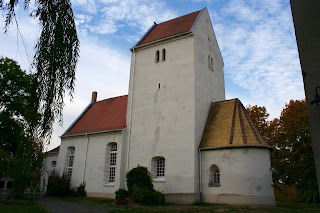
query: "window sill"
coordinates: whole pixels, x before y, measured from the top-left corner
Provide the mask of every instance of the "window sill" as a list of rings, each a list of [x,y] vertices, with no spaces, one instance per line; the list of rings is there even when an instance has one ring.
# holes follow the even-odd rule
[[[109,182],[111,183],[106,183],[102,186],[110,187],[114,187],[115,185],[115,183],[113,182]]]
[[[155,177],[157,178],[153,178],[153,182],[165,182],[165,177]]]
[[[219,183],[215,183],[213,184],[209,184],[209,187],[220,187],[222,185]]]

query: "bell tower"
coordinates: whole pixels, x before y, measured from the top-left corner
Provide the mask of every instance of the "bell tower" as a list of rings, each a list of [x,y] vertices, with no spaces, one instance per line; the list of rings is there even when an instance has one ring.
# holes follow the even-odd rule
[[[159,24],[154,24],[149,30],[131,50],[132,54],[127,114],[128,148],[127,171],[139,165],[147,167],[154,177],[154,187],[166,194],[167,202],[192,202],[198,197],[199,183],[199,168],[198,149],[209,111],[212,102],[221,101],[225,99],[223,67],[223,62],[207,9],[203,9]],[[163,171],[158,172],[160,159]]]

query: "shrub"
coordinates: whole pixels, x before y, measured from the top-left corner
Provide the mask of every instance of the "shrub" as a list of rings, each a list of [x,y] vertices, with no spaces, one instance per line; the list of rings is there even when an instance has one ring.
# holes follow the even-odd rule
[[[143,167],[138,165],[138,167],[134,168],[128,172],[126,176],[127,180],[127,183],[128,191],[121,189],[119,189],[116,193],[116,200],[118,195],[119,200],[120,198],[125,199],[129,195],[132,200],[143,205],[153,205],[164,204],[165,200],[164,196],[161,192],[154,190],[150,173],[146,167]]]
[[[116,195],[116,199],[115,197],[116,201],[118,201],[123,200],[130,197],[129,191],[128,191],[124,189],[118,189],[115,193]]]
[[[143,205],[155,205],[164,204],[165,199],[163,194],[160,192],[153,189],[141,188],[137,190],[132,194],[132,197],[134,201]]]
[[[60,175],[56,173],[52,176],[49,177],[49,179],[47,189],[47,195],[50,196],[66,196],[70,195],[71,190],[70,187],[70,179],[65,175],[60,176]]]
[[[87,197],[87,194],[85,190],[86,185],[85,181],[84,183],[81,183],[76,189],[76,196],[79,197]]]
[[[130,193],[135,190],[142,188],[151,189],[153,189],[152,179],[150,173],[146,167],[140,166],[139,165],[135,168],[134,168],[128,172],[126,176],[127,184],[128,189]]]

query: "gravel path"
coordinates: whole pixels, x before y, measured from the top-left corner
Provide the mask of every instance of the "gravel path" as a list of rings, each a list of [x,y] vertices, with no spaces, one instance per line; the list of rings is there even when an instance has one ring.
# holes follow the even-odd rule
[[[45,197],[41,197],[38,201],[41,207],[48,211],[50,213],[102,213],[109,212],[114,208],[109,207],[95,206],[90,206],[82,204],[69,202],[58,200]]]

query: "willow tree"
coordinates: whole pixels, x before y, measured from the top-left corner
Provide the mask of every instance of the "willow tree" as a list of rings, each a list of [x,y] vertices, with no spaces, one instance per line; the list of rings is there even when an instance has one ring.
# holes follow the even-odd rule
[[[50,139],[52,131],[53,122],[57,119],[62,123],[62,112],[64,105],[64,94],[68,92],[71,98],[74,91],[75,75],[76,66],[79,55],[79,41],[77,35],[75,22],[70,0],[33,0],[25,0],[21,2],[26,12],[31,2],[34,4],[36,9],[31,12],[30,16],[38,20],[40,25],[41,33],[35,48],[35,53],[29,74],[25,73],[19,69],[15,62],[2,58],[1,61],[1,70],[0,76],[4,86],[11,82],[18,82],[19,77],[11,78],[11,74],[18,70],[28,81],[23,82],[16,87],[8,88],[7,92],[19,87],[18,91],[24,91],[27,87],[29,92],[16,96],[8,96],[9,102],[5,102],[6,99],[1,100],[0,116],[1,115],[0,129],[2,133],[0,142],[0,175],[5,175],[13,178],[13,196],[22,198],[25,187],[36,188],[32,186],[39,184],[32,180],[38,181],[43,161],[42,151],[44,143]],[[0,10],[5,17],[4,28],[4,34],[8,31],[10,26],[14,21],[17,25],[15,10],[18,4],[18,0],[9,0],[6,2],[0,0]],[[10,105],[18,101],[22,101],[24,109],[20,112],[19,109],[14,108],[9,114]]]
[[[30,129],[35,137],[42,140],[50,138],[52,131],[53,122],[57,118],[61,124],[62,120],[62,112],[64,105],[64,96],[66,92],[72,97],[74,89],[76,64],[79,56],[79,42],[72,8],[70,0],[34,0],[33,2],[36,8],[29,15],[38,20],[40,25],[41,33],[35,48],[35,53],[32,64],[30,66],[30,70],[34,71],[34,86],[32,95],[34,96],[32,106],[41,114],[40,119],[36,121],[32,124]],[[18,4],[18,0],[9,0],[7,3],[2,0],[0,0],[0,9],[5,16],[4,32],[8,31],[10,25],[15,19],[15,9]],[[24,0],[22,3],[25,10],[27,10],[32,0]]]

